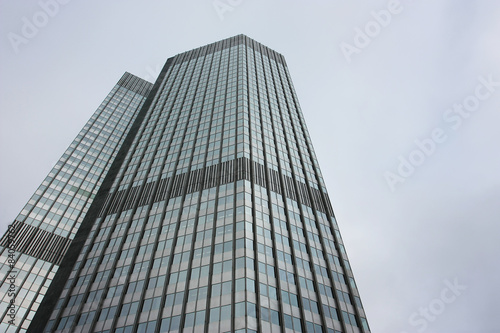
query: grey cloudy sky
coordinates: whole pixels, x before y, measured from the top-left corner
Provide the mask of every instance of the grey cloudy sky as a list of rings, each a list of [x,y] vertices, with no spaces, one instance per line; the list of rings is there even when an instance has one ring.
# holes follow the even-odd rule
[[[272,1],[268,0],[138,1],[61,1],[58,8],[45,6],[52,16],[45,15],[42,4],[50,1],[0,1],[0,233],[4,231],[121,75],[126,71],[152,81],[168,57],[225,38],[242,33],[283,54],[286,58],[339,223],[372,331],[385,333],[442,332],[500,332],[497,320],[500,309],[499,265],[500,243],[500,155],[497,146],[500,140],[498,107],[500,103],[500,2],[493,0],[400,0],[398,5],[389,1]]]

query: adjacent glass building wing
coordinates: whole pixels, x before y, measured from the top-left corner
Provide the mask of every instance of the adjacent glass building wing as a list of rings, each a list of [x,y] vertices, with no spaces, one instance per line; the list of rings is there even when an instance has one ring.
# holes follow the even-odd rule
[[[0,241],[0,332],[25,332],[67,250],[90,206],[121,144],[151,88],[152,84],[130,74],[125,73],[74,140],[27,203]]]

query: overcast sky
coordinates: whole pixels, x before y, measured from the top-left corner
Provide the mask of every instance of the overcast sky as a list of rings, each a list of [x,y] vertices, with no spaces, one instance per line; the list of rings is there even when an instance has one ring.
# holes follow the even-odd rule
[[[286,58],[329,192],[372,331],[386,333],[441,332],[499,332],[500,266],[500,175],[499,132],[500,114],[500,2],[493,0],[401,0],[399,4],[386,1],[272,1],[268,0],[132,1],[60,1],[59,7],[41,5],[55,0],[30,1],[1,0],[0,5],[0,230],[2,234],[125,70],[152,82],[167,58],[194,48],[242,33],[283,54]]]

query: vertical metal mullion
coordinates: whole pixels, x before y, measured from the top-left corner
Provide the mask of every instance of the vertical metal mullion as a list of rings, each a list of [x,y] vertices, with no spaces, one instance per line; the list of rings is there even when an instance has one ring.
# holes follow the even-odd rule
[[[233,289],[231,296],[232,312],[231,329],[234,333],[236,325],[236,312],[235,314],[236,304],[235,289],[236,283],[236,255],[237,249],[236,245],[237,223],[237,179],[238,181],[237,173],[238,139],[237,141],[238,133],[238,124],[239,116],[238,107],[241,102],[239,102],[239,89],[238,78],[239,70],[241,65],[239,60],[240,52],[239,42],[241,36],[237,36],[235,41],[232,46],[235,47],[236,57],[236,64],[235,68],[236,83],[235,87],[236,93],[235,119],[234,150],[233,160],[231,160],[231,165],[230,170],[231,176],[229,182],[234,183],[233,192],[233,224],[232,245],[233,251],[232,255],[233,269],[232,273]],[[231,61],[231,54],[229,54],[229,61]],[[246,274],[244,278],[246,286]],[[227,88],[226,90],[226,97],[227,95]],[[246,300],[246,294],[245,296],[245,302]]]
[[[252,192],[251,196],[252,200],[252,219],[253,247],[254,259],[253,257],[254,264],[255,280],[256,298],[255,302],[256,312],[257,331],[261,331],[260,314],[260,280],[258,266],[257,233],[256,226],[255,181],[255,169],[253,157],[253,152],[252,125],[250,89],[250,63],[249,59],[251,56],[249,51],[254,52],[253,45],[253,41],[249,39],[246,39],[245,44],[246,61],[247,83],[248,111],[249,144],[250,149],[249,168],[248,168]],[[247,326],[248,328],[248,321]]]
[[[274,216],[272,206],[272,198],[270,185],[271,181],[270,178],[271,173],[268,167],[267,152],[263,119],[263,112],[261,100],[263,99],[268,101],[269,115],[270,116],[273,136],[275,135],[274,126],[272,119],[272,112],[269,101],[268,81],[267,83],[264,63],[264,53],[259,53],[254,51],[255,69],[255,73],[257,85],[257,93],[258,95],[261,131],[261,137],[263,145],[264,157],[264,162],[265,168],[258,166],[261,182],[266,185],[268,199],[267,202],[269,213],[269,222],[273,236],[271,237],[273,256],[273,261],[276,280],[276,284],[277,290],[282,290],[281,281],[279,271],[279,261],[277,253],[276,242],[275,236],[276,232],[274,226]],[[281,332],[285,333],[284,322],[284,318],[283,305],[281,299],[281,292],[279,292],[278,299],[278,307],[279,317],[282,324],[280,326]],[[259,70],[257,64],[259,60],[262,67],[262,75],[263,83],[260,82],[259,77]],[[264,86],[266,96],[261,96],[259,88],[261,83]],[[275,142],[276,142],[275,136],[273,137]],[[267,257],[266,251],[264,256]],[[256,297],[260,298],[260,294]]]

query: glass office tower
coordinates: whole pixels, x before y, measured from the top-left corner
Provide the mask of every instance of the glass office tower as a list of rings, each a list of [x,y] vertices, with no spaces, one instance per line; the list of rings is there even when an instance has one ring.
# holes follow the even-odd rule
[[[58,267],[95,196],[106,173],[129,129],[153,84],[129,74],[125,73],[80,132],[53,168],[7,231],[0,241],[0,332],[25,332]]]
[[[50,296],[45,298],[29,329],[33,332],[275,332],[370,332],[323,180],[283,56],[245,36],[240,35],[169,58],[140,113],[136,132],[131,132],[87,215],[50,287]]]

